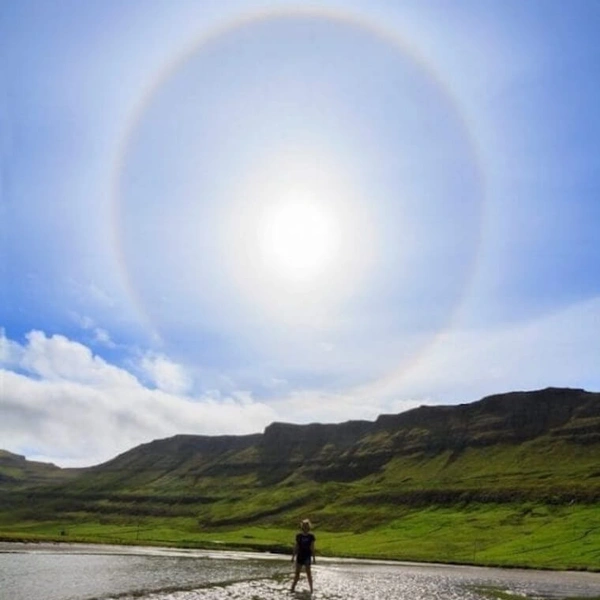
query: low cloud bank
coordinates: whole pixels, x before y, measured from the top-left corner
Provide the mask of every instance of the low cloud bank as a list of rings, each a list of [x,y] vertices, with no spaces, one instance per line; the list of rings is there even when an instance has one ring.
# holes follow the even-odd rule
[[[109,459],[138,444],[181,433],[218,435],[222,433],[242,434],[260,431],[276,418],[273,410],[263,403],[252,401],[248,394],[238,394],[223,398],[188,395],[189,381],[184,368],[161,356],[151,355],[140,361],[156,387],[145,385],[131,373],[92,354],[88,347],[59,335],[47,336],[41,331],[31,331],[23,344],[10,340],[3,334],[0,338],[0,433],[3,448],[24,454],[30,459],[49,461],[64,466],[89,466]]]

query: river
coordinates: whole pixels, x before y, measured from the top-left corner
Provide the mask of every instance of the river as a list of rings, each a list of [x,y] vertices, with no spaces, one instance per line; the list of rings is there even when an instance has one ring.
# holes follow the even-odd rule
[[[293,567],[288,556],[235,552],[93,545],[0,543],[0,600],[274,600],[282,597],[333,600],[479,600],[486,598],[483,590],[491,588],[526,598],[600,597],[600,573],[576,572],[552,572],[529,570],[348,560],[320,558],[313,568],[315,593],[310,597],[304,572],[294,594],[289,594]]]

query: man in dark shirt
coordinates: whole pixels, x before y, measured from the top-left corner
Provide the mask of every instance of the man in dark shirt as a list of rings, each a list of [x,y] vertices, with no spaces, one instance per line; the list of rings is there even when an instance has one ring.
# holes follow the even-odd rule
[[[305,568],[310,589],[310,593],[313,594],[313,586],[311,570],[311,562],[315,564],[315,545],[316,537],[310,532],[311,524],[308,519],[304,519],[301,523],[301,532],[296,535],[295,544],[292,558],[292,562],[296,561],[296,566],[294,578],[291,589],[293,593],[299,579],[302,567]]]

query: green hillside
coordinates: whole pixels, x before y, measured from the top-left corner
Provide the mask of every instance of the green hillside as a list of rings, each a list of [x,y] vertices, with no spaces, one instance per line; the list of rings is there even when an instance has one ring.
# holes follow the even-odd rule
[[[297,521],[307,515],[314,524],[322,554],[556,568],[600,569],[600,393],[551,388],[534,392],[515,392],[456,406],[422,407],[397,415],[383,415],[373,422],[357,421],[333,425],[272,424],[261,434],[242,436],[177,436],[144,444],[98,466],[60,475],[53,466],[40,477],[40,468],[19,471],[19,485],[2,486],[0,494],[0,536],[6,539],[57,539],[287,550]],[[0,459],[0,476],[7,477],[6,464]]]
[[[61,483],[69,481],[77,476],[83,470],[75,469],[62,469],[52,464],[27,460],[24,456],[14,454],[0,448],[0,494],[9,490],[27,489],[49,483]]]

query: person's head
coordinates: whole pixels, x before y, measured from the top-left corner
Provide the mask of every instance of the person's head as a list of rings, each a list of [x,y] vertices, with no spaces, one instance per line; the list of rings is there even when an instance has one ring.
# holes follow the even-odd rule
[[[311,529],[311,524],[309,519],[303,519],[300,524],[302,531],[307,532]]]

